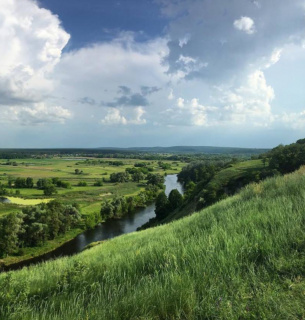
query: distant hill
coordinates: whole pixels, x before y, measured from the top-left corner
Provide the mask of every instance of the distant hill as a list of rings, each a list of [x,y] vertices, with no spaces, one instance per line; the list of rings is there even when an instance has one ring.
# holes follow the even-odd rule
[[[255,148],[245,148],[225,147],[203,146],[182,146],[160,147],[141,147],[119,148],[98,148],[101,150],[112,150],[126,152],[134,151],[138,152],[161,153],[181,153],[188,154],[192,153],[219,154],[260,154],[268,151],[271,149]]]

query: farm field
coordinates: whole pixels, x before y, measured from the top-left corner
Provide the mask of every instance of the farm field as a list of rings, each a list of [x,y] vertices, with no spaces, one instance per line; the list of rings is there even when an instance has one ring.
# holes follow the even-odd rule
[[[173,161],[161,161],[171,166],[171,168],[165,170],[160,167],[157,161],[147,161],[132,159],[123,159],[123,165],[109,164],[111,163],[122,162],[116,159],[89,159],[92,160],[101,160],[101,163],[90,164],[86,159],[72,158],[58,158],[57,157],[44,159],[22,159],[16,160],[11,164],[7,166],[7,160],[0,160],[0,184],[6,185],[9,179],[24,178],[32,177],[34,181],[34,188],[15,188],[14,185],[10,189],[11,193],[7,198],[12,202],[9,204],[0,203],[0,215],[20,210],[25,205],[35,205],[39,203],[57,199],[67,204],[76,203],[81,207],[82,214],[86,214],[99,211],[103,200],[112,198],[116,195],[121,196],[128,196],[135,195],[145,188],[144,184],[130,181],[123,183],[113,183],[108,180],[112,173],[125,172],[125,168],[133,168],[135,163],[145,162],[149,167],[153,169],[152,173],[166,174],[173,174],[178,173],[185,164],[181,162]],[[38,179],[50,179],[57,178],[70,184],[72,188],[57,188],[57,193],[50,196],[45,196],[43,190],[37,189],[36,184]],[[93,186],[98,181],[103,181],[101,186]],[[76,175],[75,170],[83,173]],[[78,185],[83,182],[83,186]]]

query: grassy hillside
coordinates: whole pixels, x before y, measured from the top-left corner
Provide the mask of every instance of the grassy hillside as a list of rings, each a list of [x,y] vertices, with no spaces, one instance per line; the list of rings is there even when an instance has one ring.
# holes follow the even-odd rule
[[[246,187],[240,194],[222,201],[198,213],[170,224],[138,233],[134,233],[113,239],[73,257],[58,260],[17,272],[0,275],[0,319],[74,319],[176,319],[304,319],[305,312],[305,167],[297,172],[286,176],[269,179],[260,184],[253,184]]]
[[[233,164],[229,167],[217,172],[210,182],[205,185],[199,183],[197,187],[198,191],[197,195],[184,206],[170,213],[166,218],[161,221],[151,221],[149,225],[150,227],[169,222],[176,220],[189,215],[196,211],[197,204],[201,196],[202,189],[206,189],[213,186],[217,189],[229,189],[228,184],[230,183],[241,186],[245,184],[246,180],[251,180],[257,174],[259,174],[264,167],[262,160],[247,160],[249,161],[244,161]],[[253,177],[249,179],[248,177]]]
[[[228,168],[224,169],[217,173],[211,182],[212,183],[221,186],[226,185],[229,181],[233,179],[236,180],[250,174],[252,175],[253,173],[258,172],[258,173],[262,170],[264,166],[262,160],[251,160],[247,161],[239,162],[237,163],[232,165]]]

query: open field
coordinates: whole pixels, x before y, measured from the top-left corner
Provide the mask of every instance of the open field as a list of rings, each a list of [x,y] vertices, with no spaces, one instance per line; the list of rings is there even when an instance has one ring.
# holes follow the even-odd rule
[[[305,167],[297,172],[281,177],[271,178],[259,184],[251,184],[235,196],[222,201],[193,215],[170,224],[136,233],[125,235],[103,243],[76,256],[61,259],[12,273],[0,275],[0,286],[7,288],[1,295],[0,319],[53,319],[90,319],[94,320],[109,319],[189,319],[305,319],[305,284],[304,280],[305,268],[305,228]]]
[[[47,159],[24,159],[14,160],[14,165],[5,165],[7,160],[0,160],[0,182],[5,185],[9,178],[15,179],[19,177],[23,178],[32,177],[36,185],[37,180],[43,178],[57,178],[71,184],[72,189],[57,188],[57,194],[48,197],[44,196],[43,190],[39,190],[36,188],[25,188],[19,189],[13,188],[9,189],[14,194],[9,197],[13,197],[12,204],[0,204],[0,215],[15,211],[23,205],[32,205],[46,201],[51,198],[60,200],[66,203],[79,203],[83,214],[94,212],[99,212],[102,201],[106,199],[111,198],[115,195],[125,196],[134,195],[143,190],[144,184],[132,182],[122,183],[113,183],[109,182],[109,177],[111,173],[122,172],[127,168],[133,168],[135,163],[143,162],[149,163],[149,167],[154,168],[152,173],[169,174],[178,173],[185,164],[181,162],[165,161],[161,162],[171,164],[171,169],[165,170],[159,167],[158,161],[146,161],[130,159],[125,159],[121,161],[125,164],[121,166],[111,165],[107,162],[118,161],[118,159],[95,159],[106,162],[95,165],[91,165],[85,162],[85,159],[73,158],[66,159],[60,158],[51,158]],[[94,183],[99,180],[104,180],[103,186],[94,186]],[[75,175],[75,168],[84,173]],[[79,182],[85,182],[87,186],[78,186]],[[14,195],[15,191],[20,192],[20,195]]]

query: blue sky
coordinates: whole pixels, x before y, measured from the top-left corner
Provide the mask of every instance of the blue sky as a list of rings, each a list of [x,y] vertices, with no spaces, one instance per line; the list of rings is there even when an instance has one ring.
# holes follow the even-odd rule
[[[230,0],[129,0],[121,1],[75,0],[71,1],[53,0],[1,0],[0,15],[0,132],[6,138],[0,143],[0,147],[110,147],[193,145],[205,145],[251,147],[273,147],[281,143],[290,143],[305,136],[305,93],[304,89],[305,45],[305,0]]]
[[[146,39],[149,37],[155,37],[161,34],[166,26],[167,18],[161,15],[159,6],[153,0],[130,0],[124,1],[102,0],[74,0],[71,6],[71,1],[53,0],[40,0],[40,6],[47,8],[59,16],[63,26],[66,31],[73,35],[67,48],[68,50],[75,49],[98,42],[111,40],[115,33],[126,30],[136,32],[143,31],[142,39]]]

